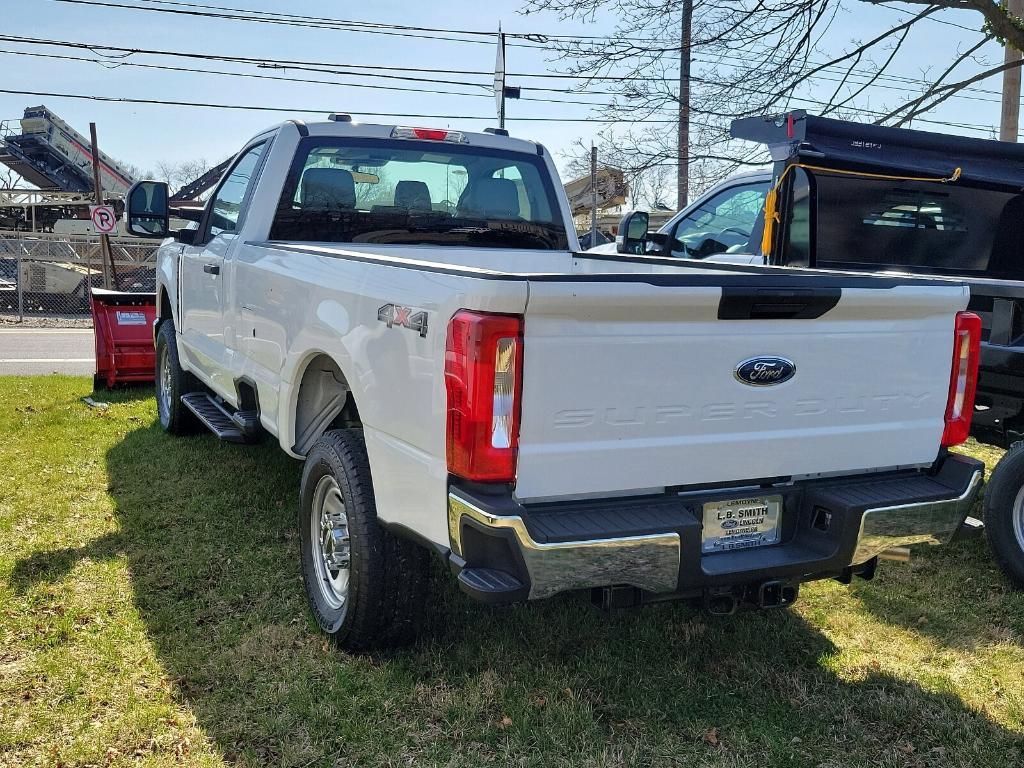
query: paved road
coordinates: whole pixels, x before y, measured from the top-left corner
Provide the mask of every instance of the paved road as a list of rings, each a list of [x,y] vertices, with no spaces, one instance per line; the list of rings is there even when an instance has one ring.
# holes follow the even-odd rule
[[[92,329],[36,329],[0,328],[0,375],[31,375],[57,373],[80,375],[92,375],[94,371],[94,339]]]

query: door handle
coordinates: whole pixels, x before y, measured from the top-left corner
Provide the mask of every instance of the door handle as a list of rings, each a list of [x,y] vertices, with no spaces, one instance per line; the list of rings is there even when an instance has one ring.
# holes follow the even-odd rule
[[[220,266],[215,264],[204,264],[203,269],[204,272],[213,275],[220,275]]]

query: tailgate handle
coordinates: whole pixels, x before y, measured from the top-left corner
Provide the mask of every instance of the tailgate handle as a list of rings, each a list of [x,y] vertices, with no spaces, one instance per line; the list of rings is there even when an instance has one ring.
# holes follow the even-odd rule
[[[820,317],[837,305],[841,297],[841,288],[770,288],[748,287],[723,287],[718,312],[718,319],[729,320],[743,320],[814,319]]]

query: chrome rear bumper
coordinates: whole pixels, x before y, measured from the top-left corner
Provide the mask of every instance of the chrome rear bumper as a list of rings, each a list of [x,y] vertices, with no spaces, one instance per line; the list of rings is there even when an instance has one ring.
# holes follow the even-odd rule
[[[686,596],[775,581],[789,583],[872,572],[869,561],[888,550],[919,543],[942,544],[952,539],[976,501],[982,482],[983,464],[967,457],[950,455],[942,457],[930,473],[891,473],[772,486],[771,491],[785,498],[778,545],[702,554],[702,508],[707,501],[749,495],[750,490],[723,490],[697,494],[656,496],[523,507],[508,494],[453,485],[448,496],[448,521],[452,566],[464,590],[479,599],[496,602],[544,598],[567,590],[626,585],[654,594]]]
[[[449,528],[453,553],[461,557],[465,556],[462,542],[463,518],[468,518],[490,529],[511,531],[514,535],[528,572],[530,585],[529,599],[544,598],[563,591],[615,584],[627,584],[652,592],[665,592],[674,590],[678,580],[680,557],[680,538],[676,532],[550,544],[535,542],[520,515],[499,516],[486,511],[454,492],[449,494]]]
[[[862,514],[857,543],[851,565],[860,564],[892,548],[924,543],[935,545],[948,543],[963,523],[975,502],[982,484],[982,470],[977,470],[973,474],[966,488],[960,496],[946,500],[887,506],[868,509]]]

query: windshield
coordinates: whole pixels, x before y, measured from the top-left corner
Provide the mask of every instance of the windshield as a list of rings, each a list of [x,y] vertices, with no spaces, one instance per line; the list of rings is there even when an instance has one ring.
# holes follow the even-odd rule
[[[393,140],[389,141],[329,138],[305,138],[300,144],[282,194],[270,234],[272,240],[390,244],[441,244],[449,246],[544,249],[568,249],[567,237],[547,170],[539,156],[436,142]]]

